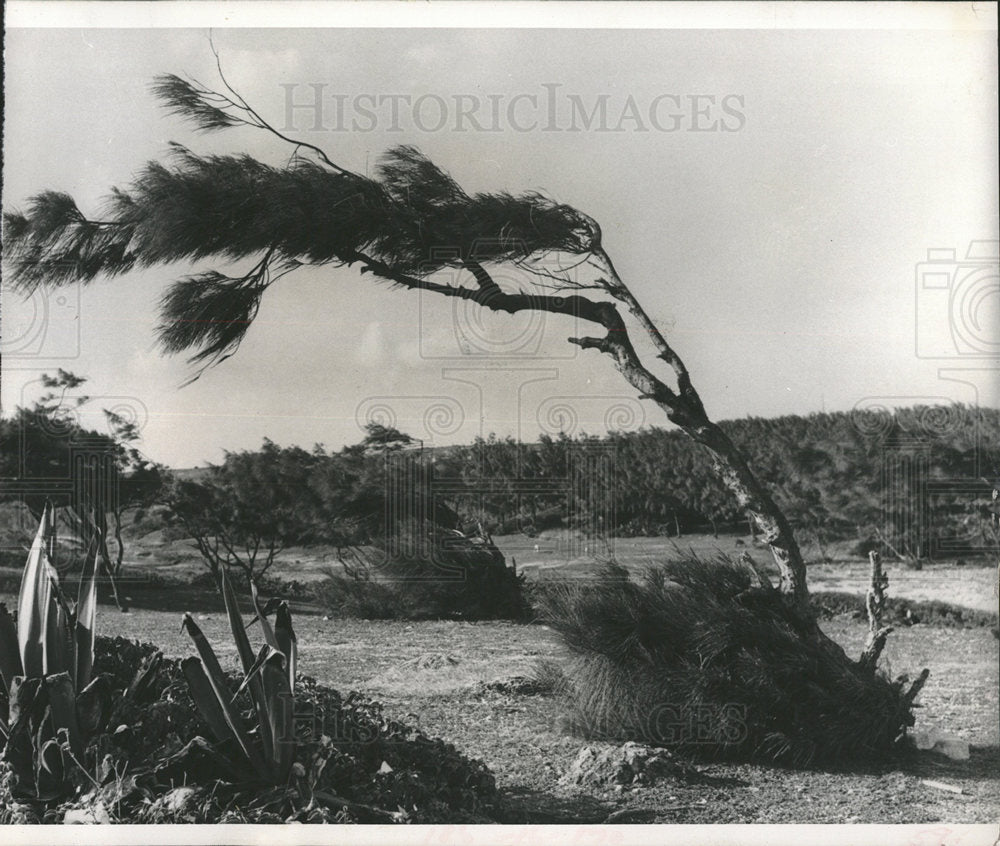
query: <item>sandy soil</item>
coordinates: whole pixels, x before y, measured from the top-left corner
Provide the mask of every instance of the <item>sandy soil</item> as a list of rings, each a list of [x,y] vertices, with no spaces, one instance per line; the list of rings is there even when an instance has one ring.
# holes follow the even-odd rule
[[[539,658],[562,660],[566,653],[553,632],[542,626],[501,623],[425,622],[419,623],[330,620],[314,614],[296,616],[301,670],[340,690],[359,689],[383,702],[389,713],[447,739],[468,755],[485,760],[525,822],[603,822],[612,813],[622,812],[621,822],[738,823],[834,822],[867,823],[995,822],[1000,801],[1000,671],[997,640],[988,629],[948,629],[917,625],[892,634],[884,658],[884,667],[893,674],[930,667],[932,675],[921,697],[916,730],[954,734],[973,744],[970,761],[952,761],[925,751],[907,767],[841,772],[789,770],[757,765],[703,764],[699,783],[672,778],[641,789],[593,793],[564,787],[558,781],[586,741],[565,732],[558,700],[552,697],[515,695],[485,691],[480,684],[530,674]],[[111,608],[101,608],[100,632],[156,642],[169,656],[187,656],[193,647],[179,630],[180,611],[138,609],[123,615]],[[199,623],[225,663],[237,664],[224,613],[211,609],[198,612]],[[840,617],[823,626],[850,654],[860,650],[866,631],[863,625]],[[961,787],[962,794],[945,793],[922,784],[926,778]]]

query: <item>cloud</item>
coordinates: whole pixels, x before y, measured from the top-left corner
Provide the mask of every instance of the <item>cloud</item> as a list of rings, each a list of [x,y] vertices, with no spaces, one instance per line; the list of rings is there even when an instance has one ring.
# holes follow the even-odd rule
[[[387,347],[384,335],[380,321],[374,321],[367,325],[354,348],[354,358],[361,365],[372,365],[381,364],[386,357]]]

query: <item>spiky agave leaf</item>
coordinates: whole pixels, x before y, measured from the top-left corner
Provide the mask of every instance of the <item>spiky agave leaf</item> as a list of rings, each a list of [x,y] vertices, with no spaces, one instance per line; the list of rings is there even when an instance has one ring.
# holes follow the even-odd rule
[[[244,729],[239,715],[231,705],[227,682],[214,651],[190,614],[185,614],[182,625],[194,642],[199,658],[185,660],[182,665],[193,696],[201,712],[219,738],[233,740],[258,778],[267,778],[270,770],[253,742]]]
[[[73,753],[79,757],[82,753],[83,741],[77,720],[76,697],[72,678],[68,672],[61,672],[44,677],[52,723],[52,729],[55,734],[64,729],[68,734],[69,740]]]
[[[58,575],[49,560],[47,551],[48,541],[54,525],[53,509],[51,503],[45,503],[38,529],[29,552],[21,583],[18,602],[18,642],[24,674],[29,677],[43,677],[48,671],[50,645],[48,638],[52,628],[50,618],[58,614],[59,608],[53,593],[53,584]]]
[[[5,603],[0,603],[0,685],[8,698],[14,677],[23,675],[17,629],[12,616],[9,612]]]
[[[75,672],[74,612],[61,592],[57,577],[52,575],[50,582],[51,597],[50,602],[51,608],[46,618],[47,626],[45,636],[45,675]]]
[[[250,584],[252,601],[256,612],[257,619],[260,624],[265,641],[267,645],[276,651],[281,652],[281,645],[276,636],[274,629],[269,620],[266,612],[260,601],[259,591],[255,583],[251,580]]]
[[[293,695],[288,680],[289,673],[284,654],[269,649],[269,654],[262,666],[261,675],[266,701],[266,712],[268,716],[268,733],[272,744],[269,757],[273,772],[272,779],[279,783],[287,780],[294,757],[295,748]]]
[[[252,688],[258,684],[263,692],[262,700],[260,732],[262,740],[267,739],[263,752],[272,771],[272,778],[279,782],[286,779],[295,747],[292,691],[288,681],[285,654],[265,643],[261,648],[257,657],[234,696],[234,700],[248,686]]]
[[[75,618],[74,635],[75,658],[73,671],[76,690],[81,690],[90,684],[94,661],[97,601],[97,561],[99,541],[96,535],[91,541],[80,578]]]
[[[223,741],[235,738],[235,734],[224,712],[200,659],[192,655],[182,660],[181,666],[193,700],[216,740]],[[249,765],[249,759],[245,758],[241,763]]]
[[[267,706],[267,698],[263,682],[254,670],[254,654],[239,610],[238,603],[227,574],[223,567],[220,576],[220,585],[231,630],[245,677],[236,695],[249,685],[254,706],[257,714],[262,746],[266,756],[273,745]]]
[[[163,662],[163,652],[155,652],[146,659],[136,672],[122,698],[126,700],[131,700],[139,704],[143,704],[147,696],[153,689],[152,685]]]
[[[275,636],[280,651],[285,655],[290,690],[294,690],[295,681],[297,672],[297,638],[293,629],[291,613],[286,602],[282,601],[278,604],[274,629]]]

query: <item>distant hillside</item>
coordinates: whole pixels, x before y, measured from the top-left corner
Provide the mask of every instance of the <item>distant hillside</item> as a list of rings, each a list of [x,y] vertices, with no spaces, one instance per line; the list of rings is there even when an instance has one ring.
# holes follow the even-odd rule
[[[820,539],[854,537],[865,542],[879,536],[906,554],[925,555],[944,544],[953,550],[992,550],[998,542],[990,518],[992,488],[1000,473],[1000,410],[957,405],[946,407],[916,407],[893,412],[857,411],[724,421],[720,425],[742,450],[797,529]],[[677,430],[647,429],[598,437],[543,437],[537,444],[519,445],[512,440],[492,438],[433,457],[437,476],[462,479],[470,494],[477,494],[486,518],[503,531],[522,527],[535,532],[553,525],[573,525],[622,534],[668,535],[700,529],[719,530],[747,525],[741,509],[714,474],[706,451]]]
[[[373,543],[385,533],[386,515],[406,504],[421,504],[412,514],[434,514],[441,525],[475,526],[478,521],[494,533],[538,535],[548,529],[569,528],[579,535],[656,536],[674,537],[695,532],[749,532],[749,526],[737,502],[716,477],[706,451],[681,432],[652,428],[603,436],[544,436],[529,445],[494,436],[466,445],[384,452],[353,447],[333,454],[265,444],[263,450],[282,466],[277,478],[296,480],[282,497],[296,499],[296,518],[308,526],[287,541],[302,546],[323,542]],[[910,556],[955,556],[1000,549],[1000,535],[993,525],[992,489],[1000,476],[1000,410],[957,405],[946,407],[916,407],[893,412],[859,411],[723,421],[720,426],[743,451],[793,525],[801,542],[822,547],[826,542],[849,541],[861,552],[878,547]],[[0,543],[19,551],[34,527],[14,508],[0,515]],[[127,536],[141,536],[165,527],[163,510],[159,506],[129,515]],[[176,478],[198,482],[211,474],[211,466],[172,469]],[[386,456],[423,465],[417,473],[390,465]],[[397,502],[401,480],[409,496]]]

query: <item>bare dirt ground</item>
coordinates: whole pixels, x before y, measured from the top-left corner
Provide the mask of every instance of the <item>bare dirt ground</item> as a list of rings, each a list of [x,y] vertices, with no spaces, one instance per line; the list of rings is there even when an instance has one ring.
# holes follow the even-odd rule
[[[563,731],[559,701],[552,697],[486,691],[481,684],[530,674],[539,658],[565,659],[565,651],[553,633],[543,626],[507,623],[427,622],[418,623],[329,620],[317,615],[296,616],[302,671],[342,691],[357,689],[384,703],[389,714],[447,739],[468,755],[484,759],[526,822],[604,821],[616,811],[620,822],[732,823],[843,822],[871,823],[994,822],[1000,807],[1000,722],[998,641],[988,629],[945,629],[918,625],[893,633],[885,654],[886,665],[894,674],[929,667],[932,675],[920,698],[917,730],[942,730],[971,742],[971,760],[953,761],[925,751],[903,768],[847,772],[799,771],[756,765],[698,764],[705,778],[698,783],[669,779],[640,789],[592,793],[563,787],[557,782],[586,741]],[[179,630],[180,612],[137,609],[127,615],[105,606],[99,619],[100,632],[155,642],[171,656],[190,655],[191,645]],[[199,613],[199,622],[223,659],[235,665],[236,658],[224,615],[212,609]],[[861,648],[866,627],[850,620],[835,619],[823,627],[852,654]],[[962,788],[962,794],[947,793],[921,784],[927,778]]]
[[[891,635],[882,666],[892,676],[929,667],[932,675],[921,696],[916,731],[948,733],[971,743],[971,760],[954,761],[926,751],[902,767],[850,772],[794,771],[768,766],[698,763],[705,778],[698,783],[669,779],[650,786],[597,793],[561,786],[558,780],[587,741],[566,732],[559,701],[554,697],[490,691],[483,684],[531,674],[539,659],[565,660],[566,653],[553,632],[543,626],[507,623],[428,622],[414,623],[325,619],[319,609],[302,606],[296,617],[301,671],[344,692],[355,688],[384,703],[388,713],[453,743],[466,754],[486,761],[526,822],[602,822],[615,812],[614,822],[737,823],[866,823],[995,822],[1000,814],[1000,682],[997,639],[988,628],[958,629],[913,625]],[[130,614],[103,605],[98,622],[100,633],[154,642],[170,656],[191,655],[191,644],[180,631],[181,612],[191,610],[225,662],[236,658],[225,618],[211,589],[187,587],[183,582],[205,570],[187,544],[151,538],[133,546],[122,594],[134,596]],[[530,578],[587,578],[610,556],[636,572],[665,558],[692,551],[705,558],[747,550],[766,568],[769,555],[746,538],[690,536],[678,540],[653,538],[617,539],[610,549],[561,533],[547,533],[540,538],[509,536],[496,539],[503,552]],[[984,559],[961,567],[952,562],[931,562],[918,572],[887,561],[891,595],[916,599],[936,599],[996,612],[998,571]],[[834,548],[835,562],[810,564],[810,589],[864,592],[867,564]],[[290,549],[275,566],[274,576],[306,582],[318,579],[336,561],[333,549]],[[860,651],[866,631],[865,625],[842,616],[822,625],[851,655]],[[926,778],[962,788],[959,795],[922,784]]]

